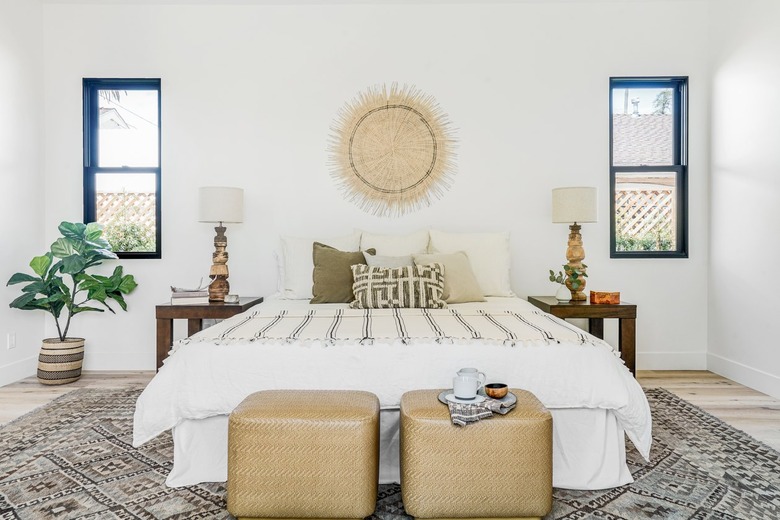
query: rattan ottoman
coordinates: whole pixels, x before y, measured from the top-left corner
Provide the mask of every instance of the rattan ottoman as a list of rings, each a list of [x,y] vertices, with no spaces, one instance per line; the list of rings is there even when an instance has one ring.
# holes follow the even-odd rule
[[[360,519],[373,514],[377,500],[379,425],[379,403],[375,394],[358,391],[285,391],[260,391],[247,397],[229,416],[227,503],[228,511],[239,519],[274,518],[325,518]]]
[[[517,407],[506,415],[494,417],[461,427],[451,423],[447,406],[437,400],[440,390],[421,390],[404,393],[401,402],[400,454],[402,499],[407,513],[419,518],[540,518],[548,513],[552,506],[552,416],[534,395],[526,391],[512,389],[518,400]]]

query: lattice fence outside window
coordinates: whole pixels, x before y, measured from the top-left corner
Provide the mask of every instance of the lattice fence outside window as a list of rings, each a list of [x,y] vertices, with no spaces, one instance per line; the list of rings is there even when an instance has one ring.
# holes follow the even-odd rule
[[[646,245],[646,249],[665,250],[672,248],[675,241],[675,198],[674,187],[659,186],[658,188],[641,190],[619,187],[615,188],[615,211],[617,248],[625,250],[636,249],[636,243],[642,243]]]
[[[96,197],[97,221],[105,226],[105,235],[114,250],[119,250],[129,252],[154,250],[154,246],[156,234],[156,198],[155,193],[131,192],[97,192]]]

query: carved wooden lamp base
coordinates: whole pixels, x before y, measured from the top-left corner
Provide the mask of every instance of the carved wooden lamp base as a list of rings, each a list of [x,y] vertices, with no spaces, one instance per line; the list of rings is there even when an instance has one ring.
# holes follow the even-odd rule
[[[224,302],[226,296],[229,292],[230,286],[226,276],[216,276],[213,280],[208,289],[210,302]]]
[[[570,232],[568,242],[568,247],[566,253],[569,266],[576,269],[580,272],[585,272],[586,270],[583,266],[582,261],[585,257],[581,234],[580,232],[581,226],[576,223],[569,226]],[[571,301],[585,301],[587,298],[584,292],[586,281],[584,277],[578,277],[579,286],[575,290],[572,286],[571,278],[567,278],[566,285],[569,289],[571,293]]]
[[[227,244],[227,239],[225,235],[226,228],[220,222],[219,226],[215,227],[216,235],[214,239],[215,252],[213,254],[213,265],[211,266],[209,275],[212,281],[209,287],[209,302],[224,302],[226,294],[229,294],[229,283],[227,279],[229,275],[227,264],[228,258],[228,254],[226,250]]]

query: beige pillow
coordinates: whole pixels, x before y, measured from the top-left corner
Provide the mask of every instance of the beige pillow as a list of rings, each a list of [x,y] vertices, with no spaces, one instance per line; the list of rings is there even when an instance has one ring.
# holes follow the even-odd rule
[[[360,264],[365,265],[365,259],[362,251],[348,252],[341,251],[327,245],[314,241],[312,254],[314,267],[313,272],[313,285],[312,289],[313,297],[309,302],[314,304],[325,303],[349,303],[355,299],[352,288],[353,282],[352,265]]]
[[[448,304],[472,302],[484,302],[483,293],[472,269],[469,258],[464,251],[446,254],[442,253],[435,254],[413,255],[415,265],[426,265],[440,262],[444,267],[444,288],[442,297]]]

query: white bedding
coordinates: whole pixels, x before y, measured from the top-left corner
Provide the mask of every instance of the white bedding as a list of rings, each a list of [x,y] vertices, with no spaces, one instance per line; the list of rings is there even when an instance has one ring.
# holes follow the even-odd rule
[[[223,323],[197,334],[194,341],[177,342],[172,354],[138,399],[134,420],[133,445],[138,446],[165,431],[188,421],[229,414],[247,395],[258,390],[291,388],[310,389],[360,389],[375,392],[384,408],[397,407],[404,392],[411,389],[449,387],[454,373],[463,366],[476,366],[487,374],[488,379],[531,391],[550,409],[601,409],[609,411],[619,428],[623,429],[644,457],[648,458],[651,440],[651,420],[649,406],[639,385],[609,345],[590,336],[585,344],[573,341],[548,344],[533,337],[515,342],[514,346],[474,340],[445,344],[432,341],[376,341],[372,344],[311,342],[305,344],[233,340],[219,344],[208,339],[231,323],[239,323],[243,316],[254,311],[275,312],[281,309],[324,308],[331,305],[310,306],[307,301],[271,300]],[[539,311],[524,300],[513,298],[489,298],[488,302],[452,305],[466,312],[479,308],[490,312],[508,309],[520,314],[531,314]]]

